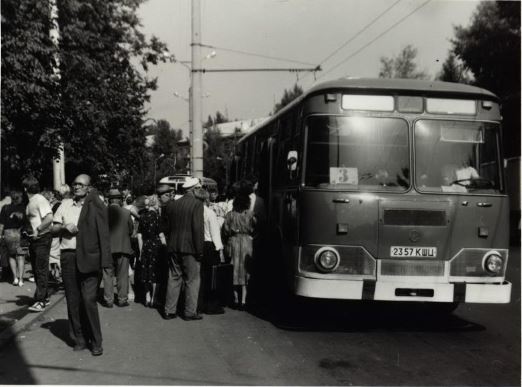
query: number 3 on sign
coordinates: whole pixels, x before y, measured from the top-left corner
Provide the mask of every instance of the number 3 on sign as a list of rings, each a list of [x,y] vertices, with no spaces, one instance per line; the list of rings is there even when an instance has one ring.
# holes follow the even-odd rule
[[[357,168],[344,168],[346,167],[336,168],[332,167],[330,170],[330,184],[351,184],[355,185],[358,184],[358,172]]]

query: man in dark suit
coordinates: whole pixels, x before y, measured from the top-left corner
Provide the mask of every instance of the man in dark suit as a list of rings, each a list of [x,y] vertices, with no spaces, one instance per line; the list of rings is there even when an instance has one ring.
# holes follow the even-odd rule
[[[111,267],[103,269],[104,295],[102,305],[109,308],[113,307],[114,295],[114,285],[113,285],[114,271],[116,268],[117,288],[117,305],[121,307],[129,306],[128,300],[129,286],[129,262],[133,252],[131,244],[131,237],[133,233],[134,225],[132,219],[130,210],[122,208],[123,196],[118,189],[111,189],[108,194],[109,204],[108,210],[111,251],[114,263]]]
[[[61,236],[61,255],[60,259],[68,313],[71,338],[74,340],[74,351],[84,350],[90,342],[92,356],[98,356],[103,354],[101,329],[96,299],[101,268],[109,267],[112,263],[110,248],[107,208],[99,196],[98,192],[91,187],[91,178],[87,175],[83,174],[76,177],[72,184],[74,199],[64,200],[54,215],[53,233]]]
[[[178,200],[169,202],[166,208],[166,228],[165,233],[167,241],[167,248],[169,259],[169,274],[165,307],[164,312],[164,318],[168,320],[176,317],[176,310],[182,284],[184,284],[184,312],[182,318],[186,320],[198,320],[202,318],[197,312],[197,307],[200,282],[200,264],[203,253],[204,239],[204,226],[203,203],[194,197],[194,190],[201,186],[198,178],[188,178],[183,187],[186,191],[185,195]]]

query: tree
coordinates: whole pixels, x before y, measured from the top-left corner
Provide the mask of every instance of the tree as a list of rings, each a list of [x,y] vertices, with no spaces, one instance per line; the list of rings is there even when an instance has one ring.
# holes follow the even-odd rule
[[[471,83],[472,78],[469,74],[468,75],[469,71],[465,69],[462,63],[458,61],[458,60],[453,52],[450,53],[444,63],[443,63],[441,72],[437,75],[437,79],[441,81],[461,83],[465,83],[467,84]]]
[[[286,88],[281,99],[274,107],[274,114],[285,107],[285,106],[289,104],[295,99],[301,95],[303,94],[303,89],[299,85],[295,84],[293,88],[288,90]]]
[[[227,117],[222,113],[218,110],[213,118],[211,115],[209,115],[207,121],[203,124],[203,128],[211,128],[218,124],[223,123],[229,122],[228,117]]]
[[[453,51],[462,62],[465,68],[473,74],[475,85],[488,89],[500,97],[504,119],[505,141],[506,155],[511,156],[520,155],[520,44],[521,40],[520,29],[520,3],[508,1],[481,2],[472,17],[470,25],[466,27],[459,26],[455,27],[455,37],[452,41]]]
[[[147,167],[147,154],[145,150],[144,105],[149,98],[148,92],[156,87],[156,82],[145,77],[148,65],[157,63],[165,45],[155,38],[147,40],[140,30],[136,10],[143,0],[58,0],[60,34],[59,51],[61,80],[52,76],[52,69],[56,50],[49,38],[49,10],[47,1],[23,0],[4,0],[2,5],[2,166],[14,166],[13,176],[21,172],[34,171],[49,175],[52,157],[56,155],[60,140],[64,139],[68,180],[78,172],[119,176],[141,175]],[[130,61],[140,63],[142,70],[135,68]]]
[[[395,58],[389,57],[380,57],[381,65],[381,69],[379,73],[379,78],[392,78],[415,79],[427,79],[428,75],[423,71],[419,71],[415,62],[418,51],[412,45],[408,45],[401,50],[401,51]]]
[[[32,173],[40,178],[45,168],[51,165],[50,160],[57,155],[57,146],[59,139],[59,123],[61,119],[59,99],[59,84],[56,78],[52,76],[53,56],[55,49],[48,33],[50,26],[48,14],[49,10],[46,2],[22,0],[6,0],[2,2],[1,37],[2,41],[1,114],[1,141],[2,187],[15,183],[23,173]]]
[[[204,126],[206,129],[204,136],[205,145],[204,152],[204,176],[212,178],[217,181],[219,189],[223,189],[227,183],[226,170],[228,161],[230,157],[226,147],[227,139],[223,138],[220,131],[216,127],[215,125],[228,122],[228,118],[224,114],[217,110],[213,118],[210,114]]]
[[[164,120],[158,120],[155,133],[154,142],[152,149],[152,162],[157,162],[157,178],[175,174],[177,169],[181,169],[184,165],[184,160],[179,159],[178,150],[178,142],[183,139],[183,135],[180,129],[176,130],[172,129],[168,121]],[[152,164],[151,170],[153,170],[154,165]]]

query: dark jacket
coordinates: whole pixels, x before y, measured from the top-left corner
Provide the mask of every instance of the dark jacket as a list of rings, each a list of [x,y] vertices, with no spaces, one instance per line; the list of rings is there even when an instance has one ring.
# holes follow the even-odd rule
[[[112,258],[110,248],[110,242],[108,222],[108,209],[98,196],[97,190],[93,189],[87,196],[83,204],[78,223],[78,227],[79,231],[76,237],[77,257],[77,262],[78,270],[82,273],[89,273],[98,271],[103,268],[112,266]]]
[[[110,241],[111,254],[120,253],[130,255],[134,254],[131,246],[131,237],[133,233],[134,225],[132,220],[131,213],[128,209],[123,208],[117,204],[110,204],[108,208]]]
[[[166,230],[167,248],[169,253],[192,254],[198,259],[203,255],[204,233],[203,202],[193,197],[191,193],[187,193],[182,198],[168,203],[166,209]]]

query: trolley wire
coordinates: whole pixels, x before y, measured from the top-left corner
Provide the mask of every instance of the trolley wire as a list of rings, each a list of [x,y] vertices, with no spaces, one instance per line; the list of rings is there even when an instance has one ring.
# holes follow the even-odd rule
[[[381,18],[393,8],[403,0],[398,0],[386,9],[373,19],[361,29],[353,35],[346,41],[329,55],[320,62],[318,66],[322,65],[350,43],[364,32]],[[304,79],[308,74],[307,74],[301,79]]]
[[[209,48],[236,53],[244,55],[253,56],[268,59],[291,62],[304,65],[308,65],[316,67],[318,65],[312,63],[304,62],[286,58],[271,56],[240,50],[216,46],[212,45],[202,44],[199,46]]]
[[[337,68],[361,52],[383,36],[384,35],[399,25],[412,15],[418,11],[433,0],[426,0],[426,1],[409,13],[400,19],[372,40],[351,54],[336,65],[324,73],[317,77],[317,80],[324,77],[329,73]]]

